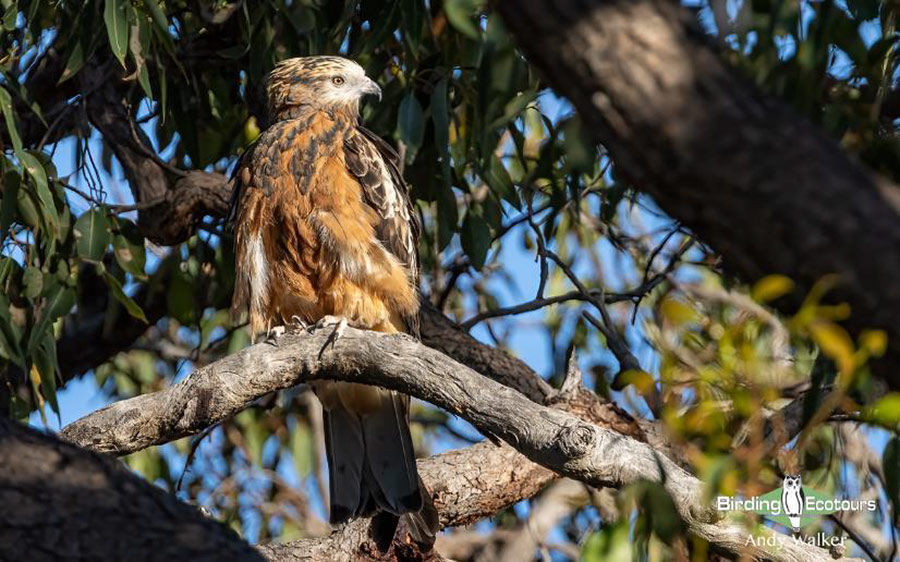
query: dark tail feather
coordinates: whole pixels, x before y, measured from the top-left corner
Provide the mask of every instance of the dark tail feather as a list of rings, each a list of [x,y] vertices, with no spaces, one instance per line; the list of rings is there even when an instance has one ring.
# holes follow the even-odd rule
[[[330,504],[330,523],[335,524],[343,522],[356,514],[359,509],[364,466],[364,451],[363,430],[358,416],[339,405],[323,412],[326,448],[328,460]]]
[[[398,522],[398,516],[404,516],[413,540],[422,545],[433,543],[438,524],[436,512],[429,496],[425,501],[416,467],[413,446],[408,423],[409,397],[395,392],[384,391],[381,406],[373,413],[362,415],[347,410],[339,403],[324,412],[326,446],[328,458],[330,499],[330,520],[332,524],[341,523],[352,517],[365,516],[377,511],[385,512],[376,517],[377,542],[390,541]]]
[[[397,515],[419,511],[422,507],[422,499],[408,419],[409,400],[408,396],[394,392],[384,393],[380,408],[373,413],[362,416],[362,424],[365,446],[365,468],[363,472],[364,481],[379,508]]]
[[[411,538],[422,550],[426,551],[432,548],[435,541],[437,531],[440,530],[440,525],[438,513],[429,494],[428,494],[424,485],[419,478],[419,485],[422,492],[423,505],[419,511],[406,514],[403,517]]]

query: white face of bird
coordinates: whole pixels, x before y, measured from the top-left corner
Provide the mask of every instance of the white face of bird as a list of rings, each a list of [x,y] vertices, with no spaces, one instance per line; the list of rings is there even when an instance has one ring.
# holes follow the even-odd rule
[[[369,94],[376,95],[380,100],[381,94],[380,87],[366,75],[362,67],[353,61],[346,60],[346,65],[339,69],[335,69],[331,76],[321,85],[320,103],[326,106],[344,106],[358,104],[362,97]]]
[[[359,102],[362,97],[369,94],[381,97],[381,90],[377,83],[368,77],[362,67],[355,62],[341,57],[329,56],[314,56],[288,59],[279,63],[269,76],[267,90],[270,106],[270,111],[274,114],[288,108],[302,106],[333,110],[358,112]]]

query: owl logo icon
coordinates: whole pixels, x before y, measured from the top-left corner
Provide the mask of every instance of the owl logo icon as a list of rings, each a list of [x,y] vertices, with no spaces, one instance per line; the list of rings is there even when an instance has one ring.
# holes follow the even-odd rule
[[[794,533],[799,533],[800,529],[800,524],[805,502],[805,496],[801,484],[801,475],[786,475],[783,480],[783,484],[781,500],[783,514],[787,516],[791,524]]]

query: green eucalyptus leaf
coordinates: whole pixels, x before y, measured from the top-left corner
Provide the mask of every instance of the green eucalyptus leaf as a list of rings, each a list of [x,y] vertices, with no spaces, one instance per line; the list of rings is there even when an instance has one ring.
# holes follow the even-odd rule
[[[470,259],[472,266],[478,269],[484,266],[487,254],[490,248],[492,240],[491,230],[487,222],[484,218],[470,211],[467,213],[460,231],[461,242],[463,250]]]
[[[44,296],[40,308],[40,317],[34,326],[28,339],[28,351],[33,354],[45,333],[52,330],[52,323],[57,319],[69,313],[75,304],[76,296],[74,289],[58,283],[53,283],[44,289]]]
[[[519,116],[537,97],[537,90],[528,90],[519,93],[505,104],[502,114],[494,121],[490,124],[489,129],[501,128],[505,126]]]
[[[444,11],[450,24],[458,31],[464,35],[472,39],[478,39],[479,33],[473,16],[484,6],[482,0],[445,0],[444,5]]]
[[[41,391],[44,398],[50,405],[53,412],[59,416],[60,412],[57,397],[57,389],[58,363],[56,351],[56,342],[52,330],[49,330],[42,335],[39,344],[32,356],[32,361],[33,367],[37,368],[40,377]]]
[[[424,132],[425,124],[423,108],[411,90],[404,97],[400,104],[398,116],[398,129],[400,138],[407,147],[406,162],[411,162],[414,158],[417,151],[422,144],[424,139]]]
[[[40,269],[36,267],[30,266],[26,268],[23,278],[23,282],[25,287],[24,295],[30,299],[36,299],[43,292],[43,275]]]
[[[77,41],[73,47],[62,73],[57,83],[58,86],[74,76],[83,66],[86,60],[84,47],[82,41]]]
[[[23,151],[18,156],[27,172],[33,180],[38,199],[40,203],[40,213],[49,232],[56,238],[59,228],[59,215],[49,183],[46,171],[39,159],[33,154]]]
[[[85,259],[98,262],[102,259],[110,242],[110,235],[108,221],[103,210],[95,208],[82,214],[75,223],[74,232],[76,240],[76,248],[79,256]]]
[[[633,559],[634,551],[627,520],[605,525],[598,531],[590,535],[584,544],[581,555],[583,562],[598,562],[629,561]]]
[[[120,281],[108,271],[102,267],[102,272],[103,278],[107,285],[111,290],[112,294],[124,307],[131,316],[146,323],[148,323],[145,313],[137,303],[131,298],[125,292]]]
[[[12,2],[7,8],[3,16],[3,29],[10,32],[15,30],[19,11],[17,2]]]
[[[10,94],[4,87],[0,87],[0,112],[2,112],[10,138],[15,152],[18,156],[23,150],[22,142],[15,121],[15,115]]]
[[[129,5],[128,0],[104,0],[104,20],[106,27],[110,48],[114,55],[122,66],[125,67],[125,57],[128,51],[129,32],[128,13],[128,9]]]
[[[119,219],[112,239],[114,254],[119,265],[127,272],[139,279],[146,279],[146,275],[144,270],[146,262],[146,253],[143,236],[138,228],[131,221]]]
[[[168,19],[156,0],[143,0],[142,4],[145,10],[150,14],[153,21],[158,27],[160,31],[168,35],[168,30],[169,24]]]
[[[521,202],[507,170],[500,158],[495,154],[491,156],[489,167],[484,177],[486,182],[495,194],[521,211]]]

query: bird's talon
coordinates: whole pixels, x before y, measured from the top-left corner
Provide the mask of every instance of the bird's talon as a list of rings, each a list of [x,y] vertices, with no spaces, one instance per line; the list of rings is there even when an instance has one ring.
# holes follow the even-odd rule
[[[324,317],[314,325],[314,329],[318,329],[332,326],[334,327],[320,350],[319,354],[320,358],[327,349],[330,345],[333,349],[336,343],[343,335],[348,325],[348,321],[346,317],[340,316],[333,316],[329,315]]]
[[[268,328],[266,335],[266,342],[277,346],[277,341],[286,331],[285,326],[276,326]]]
[[[311,326],[304,321],[303,319],[296,315],[293,315],[290,320],[289,332],[294,333],[304,331],[311,334]]]

